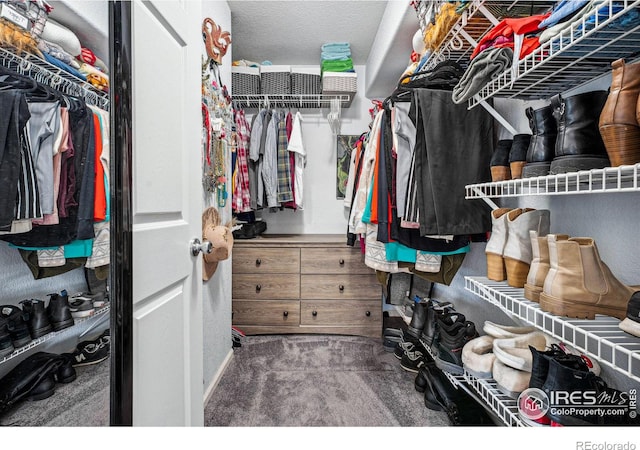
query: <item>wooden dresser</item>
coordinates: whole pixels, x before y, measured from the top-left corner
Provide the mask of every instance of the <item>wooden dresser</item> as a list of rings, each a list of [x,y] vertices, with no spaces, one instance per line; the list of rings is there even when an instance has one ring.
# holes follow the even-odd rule
[[[255,239],[235,241],[232,256],[232,324],[247,334],[272,334],[305,333],[356,335],[375,337],[382,336],[382,291],[373,271],[364,264],[360,248],[347,247],[345,235],[306,235],[264,235]]]

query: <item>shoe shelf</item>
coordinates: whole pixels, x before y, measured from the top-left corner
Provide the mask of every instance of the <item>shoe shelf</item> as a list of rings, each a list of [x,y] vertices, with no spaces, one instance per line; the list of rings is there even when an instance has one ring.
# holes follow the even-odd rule
[[[478,403],[484,406],[487,411],[502,422],[507,426],[523,426],[523,422],[519,419],[516,401],[500,392],[497,387],[495,381],[491,380],[483,380],[479,379],[465,371],[462,375],[455,375],[445,371],[441,371],[456,389],[462,389],[475,399]],[[435,359],[435,355],[430,347],[424,341],[420,340],[420,344],[433,359]]]
[[[97,321],[110,311],[110,305],[108,304],[96,310],[91,316],[84,318],[74,319],[74,325],[58,331],[53,331],[31,341],[27,344],[14,350],[12,353],[0,359],[0,365],[33,349],[48,341],[58,338],[64,337],[70,334],[77,335],[81,335],[92,328]]]
[[[532,14],[532,2],[522,2],[522,6],[513,0],[494,1],[486,0],[473,0],[461,14],[457,21],[448,32],[439,48],[434,51],[425,65],[424,69],[429,70],[433,68],[439,63],[446,60],[452,60],[466,66],[470,56],[477,44],[484,34],[499,23],[500,19],[506,17],[517,17],[528,16]],[[535,11],[542,11],[552,7],[556,1],[538,1],[535,5]]]
[[[609,71],[611,62],[617,59],[633,57],[637,51],[637,44],[640,40],[640,25],[625,29],[616,28],[610,25],[640,6],[640,1],[622,0],[604,0],[554,37],[518,62],[516,66],[507,70],[492,80],[468,102],[470,108],[494,96],[510,98],[533,99],[548,98],[556,94],[581,85]],[[621,4],[622,9],[614,8]],[[588,18],[595,19],[588,23]]]
[[[640,191],[640,163],[634,165],[611,167],[552,175],[467,185],[465,189],[465,198],[472,199],[494,197],[516,197],[526,195],[562,195],[631,192]]]
[[[507,314],[514,316],[550,335],[597,359],[601,363],[627,376],[635,381],[640,382],[640,339],[625,332],[618,327],[620,322],[617,318],[601,315],[596,315],[594,320],[566,318],[558,316],[542,310],[538,303],[527,300],[524,296],[524,289],[508,286],[506,282],[496,282],[483,277],[465,277],[465,288],[485,300],[498,307]]]
[[[463,377],[466,383],[477,393],[485,407],[489,407],[493,412],[497,416],[508,426],[528,426],[520,419],[518,411],[517,401],[502,393],[497,386],[497,383],[492,379],[480,379],[472,375],[465,371]]]

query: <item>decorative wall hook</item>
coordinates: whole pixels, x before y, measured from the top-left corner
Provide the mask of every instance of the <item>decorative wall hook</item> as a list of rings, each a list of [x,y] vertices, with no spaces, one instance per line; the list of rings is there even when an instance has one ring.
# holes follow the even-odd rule
[[[211,60],[218,64],[222,64],[222,59],[226,53],[229,45],[231,44],[231,36],[228,31],[224,31],[210,18],[205,18],[203,22],[202,29],[203,37],[205,44],[207,55]]]

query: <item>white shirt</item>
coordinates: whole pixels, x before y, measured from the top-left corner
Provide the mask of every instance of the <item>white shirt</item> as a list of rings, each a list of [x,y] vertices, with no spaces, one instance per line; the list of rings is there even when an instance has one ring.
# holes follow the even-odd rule
[[[294,120],[292,130],[288,146],[288,151],[295,152],[295,202],[298,209],[303,209],[303,174],[306,163],[306,154],[303,141],[301,123],[303,119],[301,113],[297,111]]]

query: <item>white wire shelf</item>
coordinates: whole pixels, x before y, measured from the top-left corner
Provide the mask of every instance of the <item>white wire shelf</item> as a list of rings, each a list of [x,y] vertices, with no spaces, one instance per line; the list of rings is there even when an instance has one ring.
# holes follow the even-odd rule
[[[481,380],[464,371],[462,375],[455,375],[445,371],[441,371],[456,389],[462,389],[478,401],[490,413],[496,417],[508,426],[522,426],[523,424],[519,417],[516,403],[514,400],[500,392],[493,380]],[[420,344],[434,360],[435,356],[431,347],[425,344],[427,343],[420,338]]]
[[[355,93],[347,93],[343,94],[266,94],[244,95],[233,95],[233,100],[239,107],[252,108],[259,108],[267,105],[283,107],[316,108],[330,107],[332,99],[339,99],[342,107],[349,107],[353,100]]]
[[[479,379],[465,371],[462,377],[470,387],[474,389],[482,400],[493,412],[497,416],[508,426],[526,426],[519,417],[517,401],[502,393],[497,386],[497,383],[492,379]]]
[[[67,94],[82,98],[88,103],[99,107],[105,110],[109,111],[109,94],[98,90],[89,83],[54,65],[31,54],[26,53],[22,55],[15,54],[10,50],[0,47],[0,64],[5,67],[21,74],[29,76],[39,82],[44,83]]]
[[[518,62],[512,77],[510,68],[492,80],[477,94],[469,102],[469,109],[494,96],[528,99],[548,98],[556,94],[581,85],[610,70],[612,61],[621,58],[632,58],[637,54],[640,37],[640,25],[623,28],[616,26],[622,17],[632,12],[640,6],[640,0],[606,0],[574,21],[570,26]],[[623,9],[616,11],[616,5],[621,5]]]
[[[498,307],[506,313],[515,316],[557,339],[567,343],[579,350],[595,358],[601,363],[612,368],[636,381],[640,382],[640,339],[623,331],[619,327],[620,321],[616,318],[597,314],[594,320],[573,319],[554,315],[541,309],[538,303],[529,301],[524,297],[524,289],[509,287],[506,282],[496,282],[483,277],[465,277],[465,288],[485,300]]]
[[[110,304],[107,304],[100,308],[96,309],[94,313],[90,316],[85,318],[74,319],[74,325],[70,327],[57,331],[53,331],[31,341],[27,344],[15,350],[10,354],[0,359],[0,365],[37,347],[44,343],[53,339],[62,337],[68,334],[81,335],[98,320],[98,317],[102,316],[110,311]]]
[[[492,197],[516,197],[528,195],[566,195],[604,193],[635,192],[640,191],[640,164],[612,167],[552,175],[467,185],[465,189],[465,199],[472,199]]]
[[[484,0],[473,0],[462,13],[454,25],[444,38],[441,45],[430,57],[424,68],[428,70],[433,68],[439,63],[446,60],[452,60],[466,66],[471,55],[478,42],[484,34],[497,24],[500,19],[508,17],[518,17],[534,15],[552,7],[555,1],[520,2],[521,4],[513,0],[500,0],[496,1]]]

